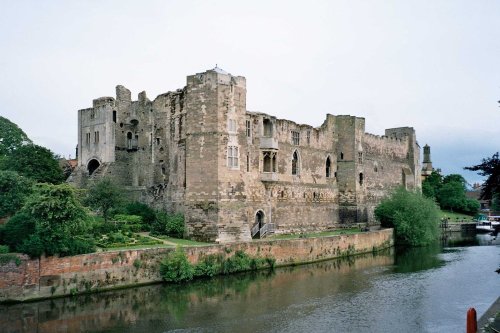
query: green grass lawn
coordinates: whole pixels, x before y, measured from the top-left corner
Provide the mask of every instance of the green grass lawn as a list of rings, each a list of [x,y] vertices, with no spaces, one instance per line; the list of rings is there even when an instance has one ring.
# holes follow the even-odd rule
[[[268,239],[290,239],[307,238],[322,237],[326,237],[340,235],[346,235],[359,233],[361,232],[360,228],[352,228],[350,229],[346,229],[330,231],[320,232],[316,233],[294,234],[286,234],[274,235],[267,238]]]
[[[440,211],[440,219],[445,218],[450,218],[450,222],[463,221],[473,221],[471,220],[475,217],[473,216],[449,211],[441,210]]]
[[[114,247],[100,248],[98,249],[104,252],[110,251],[125,250],[141,249],[148,248],[172,248],[176,246],[169,244],[156,244],[152,245],[134,245],[126,246]]]
[[[165,240],[169,242],[174,243],[177,245],[184,246],[201,246],[214,245],[211,243],[207,243],[184,239],[179,239],[166,236],[152,236],[159,239]]]

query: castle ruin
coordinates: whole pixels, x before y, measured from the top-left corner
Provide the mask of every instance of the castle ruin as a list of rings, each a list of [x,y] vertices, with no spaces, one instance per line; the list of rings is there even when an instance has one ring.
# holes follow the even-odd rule
[[[167,211],[184,213],[189,237],[199,240],[223,242],[246,241],[273,233],[305,232],[326,230],[343,225],[361,222],[374,223],[374,208],[391,189],[400,185],[410,189],[421,187],[420,148],[413,128],[407,127],[386,129],[384,137],[365,133],[365,118],[346,115],[327,115],[323,124],[317,128],[246,109],[246,79],[241,76],[234,76],[217,67],[188,77],[186,87],[160,95],[151,102],[144,91],[140,93],[137,101],[132,101],[130,91],[122,86],[116,86],[116,97],[103,97],[93,100],[93,108],[78,110],[78,165],[69,180],[78,187],[85,187],[89,182],[106,176],[123,186],[133,198]]]

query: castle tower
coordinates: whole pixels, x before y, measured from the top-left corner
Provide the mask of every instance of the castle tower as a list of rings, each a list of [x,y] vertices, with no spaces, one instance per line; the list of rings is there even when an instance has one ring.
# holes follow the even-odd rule
[[[244,77],[234,76],[215,66],[214,69],[194,75],[188,76],[187,83],[186,106],[187,110],[186,129],[186,195],[185,199],[186,213],[186,222],[189,234],[198,239],[225,241],[224,238],[239,239],[243,229],[243,225],[246,220],[239,210],[230,207],[233,200],[242,187],[241,166],[242,157],[240,153],[243,140],[239,137],[244,135],[245,127],[246,97],[246,81]]]
[[[431,157],[430,146],[426,144],[423,149],[423,165],[421,174],[422,176],[422,180],[423,182],[426,178],[430,176],[433,171],[434,170],[432,166]]]

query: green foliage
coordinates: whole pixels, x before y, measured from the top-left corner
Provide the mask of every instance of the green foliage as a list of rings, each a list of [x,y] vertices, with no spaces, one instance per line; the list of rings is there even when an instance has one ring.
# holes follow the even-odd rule
[[[22,214],[22,216],[17,216],[17,214],[9,220],[8,225],[13,218],[15,222],[27,217],[31,224],[34,220],[34,231],[26,235],[21,244],[18,248],[23,252],[35,257],[39,256],[43,253],[50,255],[58,254],[62,256],[69,255],[92,252],[94,249],[93,239],[83,236],[88,234],[89,228],[86,211],[76,198],[72,187],[66,184],[55,185],[45,184],[38,184],[35,188],[35,192],[28,200],[26,204],[18,214]],[[29,222],[21,227],[27,230],[30,228]],[[12,228],[14,231],[19,229]]]
[[[175,214],[171,215],[163,212],[158,212],[156,218],[154,222],[151,226],[151,234],[156,235],[166,235],[177,238],[182,238],[185,232],[185,228],[184,217],[182,214]]]
[[[499,153],[497,152],[490,158],[486,158],[482,160],[482,163],[471,167],[465,167],[464,169],[473,171],[477,171],[479,175],[487,177],[486,181],[483,183],[481,193],[481,199],[485,199],[487,200],[492,199],[495,193],[500,193],[500,162]]]
[[[64,177],[63,172],[56,157],[49,149],[33,144],[24,145],[14,150],[3,159],[0,168],[4,170],[16,171],[21,175],[25,177],[30,178],[39,183],[45,183],[58,184],[64,181]]]
[[[177,247],[174,253],[170,253],[161,261],[160,266],[160,273],[164,280],[168,282],[173,282],[177,283],[191,280],[194,275],[194,268],[190,263],[185,253],[181,247]]]
[[[1,242],[10,246],[10,248],[16,251],[20,252],[24,252],[20,247],[23,243],[26,240],[35,232],[35,228],[36,222],[32,215],[25,211],[20,211],[15,215],[11,217],[3,227],[2,232],[2,239],[0,239]]]
[[[117,230],[117,231],[106,233],[108,234],[100,234],[93,237],[97,237],[96,245],[102,248],[114,248],[134,246],[141,245],[153,245],[162,244],[162,242],[151,238],[138,235],[130,231],[122,230]]]
[[[190,280],[194,277],[212,277],[216,275],[229,274],[246,271],[252,271],[268,267],[271,269],[275,267],[275,259],[271,257],[262,258],[258,257],[252,257],[240,250],[236,251],[232,256],[225,258],[223,254],[213,255],[207,255],[202,257],[194,267],[190,264],[184,251],[178,246],[176,251],[168,255],[161,263],[160,268],[160,272],[165,281],[174,282],[180,282]]]
[[[413,246],[422,246],[432,243],[438,236],[439,210],[431,199],[425,198],[418,193],[406,191],[404,188],[399,188],[391,194],[389,198],[383,200],[375,209],[375,214],[383,227],[393,227],[395,234],[395,240],[398,245]]]
[[[133,263],[133,266],[138,270],[142,265],[142,261],[139,259],[135,259]]]
[[[114,222],[115,221],[121,223],[136,224],[140,224],[143,220],[142,216],[134,215],[118,214],[113,217]]]
[[[84,200],[85,204],[86,204],[94,210],[100,212],[106,221],[108,221],[112,209],[120,206],[124,201],[123,192],[121,188],[115,184],[108,178],[104,178],[95,183],[90,187]]]
[[[6,265],[7,264],[11,262],[14,262],[18,267],[21,263],[21,261],[20,259],[17,255],[8,253],[6,254],[0,254],[0,266]]]
[[[9,253],[10,251],[9,250],[9,246],[5,245],[0,245],[0,254],[1,254]]]
[[[28,137],[18,126],[7,119],[0,116],[0,156],[8,154],[25,144],[31,143],[31,141]]]
[[[150,225],[154,222],[156,218],[156,214],[154,210],[147,205],[139,202],[134,202],[127,204],[125,207],[125,212],[130,215],[134,215],[141,216],[142,218],[143,223]]]
[[[20,209],[21,209],[26,199],[32,193],[32,181],[24,177],[13,171],[0,171],[0,217],[3,217],[12,215]]]
[[[467,183],[463,176],[456,174],[451,174],[444,177],[434,171],[422,184],[422,192],[425,197],[435,199],[442,209],[451,210],[473,215],[479,209],[480,205],[477,200],[466,198],[466,187]]]

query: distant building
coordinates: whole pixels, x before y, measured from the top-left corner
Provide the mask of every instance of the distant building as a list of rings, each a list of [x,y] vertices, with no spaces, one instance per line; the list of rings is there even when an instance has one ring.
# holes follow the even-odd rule
[[[422,177],[422,182],[428,177],[431,175],[434,170],[432,164],[431,159],[430,146],[426,144],[423,148],[423,159],[421,175]]]
[[[282,233],[320,231],[347,224],[362,222],[375,223],[374,208],[394,187],[421,188],[420,150],[414,128],[408,127],[386,129],[384,137],[365,133],[365,118],[346,115],[328,115],[320,127],[300,124],[264,113],[248,111],[246,107],[246,78],[235,76],[217,68],[188,76],[185,88],[162,94],[150,101],[144,92],[140,93],[136,102],[131,99],[131,92],[123,86],[116,86],[116,97],[103,97],[93,100],[93,107],[78,111],[78,165],[69,180],[80,188],[103,176],[110,177],[125,188],[130,195],[159,209],[184,213],[188,236],[194,239],[223,242],[244,241],[264,237],[268,232]]]
[[[491,204],[491,200],[488,200],[480,199],[481,189],[482,189],[482,185],[478,183],[474,183],[473,186],[472,190],[467,191],[466,194],[467,198],[478,200],[480,204],[480,210],[483,211],[489,211],[490,209]]]

